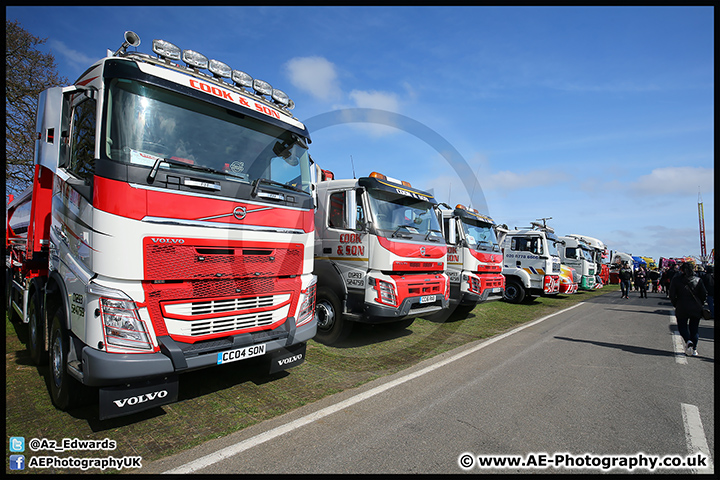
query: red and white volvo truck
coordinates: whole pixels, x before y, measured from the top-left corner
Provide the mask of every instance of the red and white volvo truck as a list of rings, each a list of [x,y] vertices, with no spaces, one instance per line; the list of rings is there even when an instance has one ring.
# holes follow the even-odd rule
[[[450,309],[458,316],[467,315],[476,305],[489,299],[500,299],[504,295],[505,280],[502,274],[503,257],[494,229],[495,223],[491,217],[481,214],[476,210],[458,204],[454,210],[443,202],[437,209],[445,239],[448,245],[447,273],[450,281]]]
[[[316,340],[328,344],[338,343],[349,334],[354,322],[385,324],[400,328],[408,327],[416,317],[426,317],[448,306],[449,282],[445,273],[447,250],[434,209],[437,202],[431,194],[414,188],[409,184],[375,172],[359,179],[335,180],[331,172],[318,169],[315,255],[315,273],[318,279],[316,308],[317,328]]]
[[[112,418],[177,400],[179,373],[260,356],[271,362],[271,372],[302,363],[306,341],[315,336],[313,255],[314,209],[307,128],[288,112],[295,105],[283,92],[228,65],[161,40],[153,40],[153,55],[126,51],[140,42],[136,34],[127,31],[122,47],[91,66],[72,86],[48,89],[39,96],[34,185],[8,205],[6,277],[8,308],[29,326],[29,351],[36,364],[49,357],[51,401],[62,410],[74,406],[82,385],[100,388],[100,418]]]

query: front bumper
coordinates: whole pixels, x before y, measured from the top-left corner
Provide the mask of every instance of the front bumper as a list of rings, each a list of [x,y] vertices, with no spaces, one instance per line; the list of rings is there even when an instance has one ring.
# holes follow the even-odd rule
[[[448,308],[450,302],[441,294],[436,294],[436,301],[429,303],[420,303],[422,296],[410,297],[404,299],[398,307],[393,307],[376,304],[365,304],[365,315],[357,320],[362,323],[371,323],[376,324],[394,322],[410,316],[415,317],[425,317],[444,309]]]
[[[173,340],[168,336],[158,338],[161,348],[160,352],[148,354],[114,354],[101,351],[85,346],[82,350],[82,383],[91,386],[110,386],[139,381],[218,365],[218,353],[253,345],[266,344],[265,355],[308,341],[316,335],[316,324],[315,320],[299,327],[295,327],[295,319],[290,316],[282,326],[270,331],[264,331],[237,335],[217,340],[192,344],[182,344]]]

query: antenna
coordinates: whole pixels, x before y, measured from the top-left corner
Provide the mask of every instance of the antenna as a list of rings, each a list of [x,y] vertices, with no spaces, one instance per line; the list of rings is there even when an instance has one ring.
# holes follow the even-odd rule
[[[352,155],[350,155],[351,162],[353,174],[353,179],[356,179],[356,176],[354,167],[354,163]]]

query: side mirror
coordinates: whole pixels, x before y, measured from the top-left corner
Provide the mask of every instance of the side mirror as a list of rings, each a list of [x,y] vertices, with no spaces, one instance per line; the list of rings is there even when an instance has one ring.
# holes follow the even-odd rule
[[[449,222],[448,223],[448,244],[455,245],[457,240],[456,224],[456,220],[452,218],[451,218]]]
[[[348,229],[352,230],[356,230],[357,208],[357,204],[356,191],[353,189],[346,191],[346,205],[345,212],[347,217],[345,222]]]

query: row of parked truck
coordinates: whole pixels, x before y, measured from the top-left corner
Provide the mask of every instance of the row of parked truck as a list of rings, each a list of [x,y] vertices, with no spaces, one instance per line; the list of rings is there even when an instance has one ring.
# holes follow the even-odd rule
[[[141,42],[135,33],[126,32],[124,45],[90,67],[72,86],[50,88],[39,96],[33,185],[7,205],[6,284],[7,310],[16,322],[27,325],[29,354],[35,364],[49,364],[52,403],[64,410],[77,404],[85,388],[99,388],[100,419],[128,414],[177,400],[179,373],[256,357],[267,360],[271,373],[303,363],[308,339],[334,344],[349,334],[355,321],[405,327],[418,317],[467,312],[490,297],[518,303],[529,296],[561,292],[563,264],[578,273],[568,284],[590,289],[600,266],[601,242],[577,235],[558,237],[545,223],[512,230],[495,224],[490,217],[459,205],[453,208],[407,183],[375,172],[358,179],[339,180],[310,159],[310,132],[290,112],[295,103],[282,91],[231,66],[161,40],[151,42],[154,55],[126,51]]]

